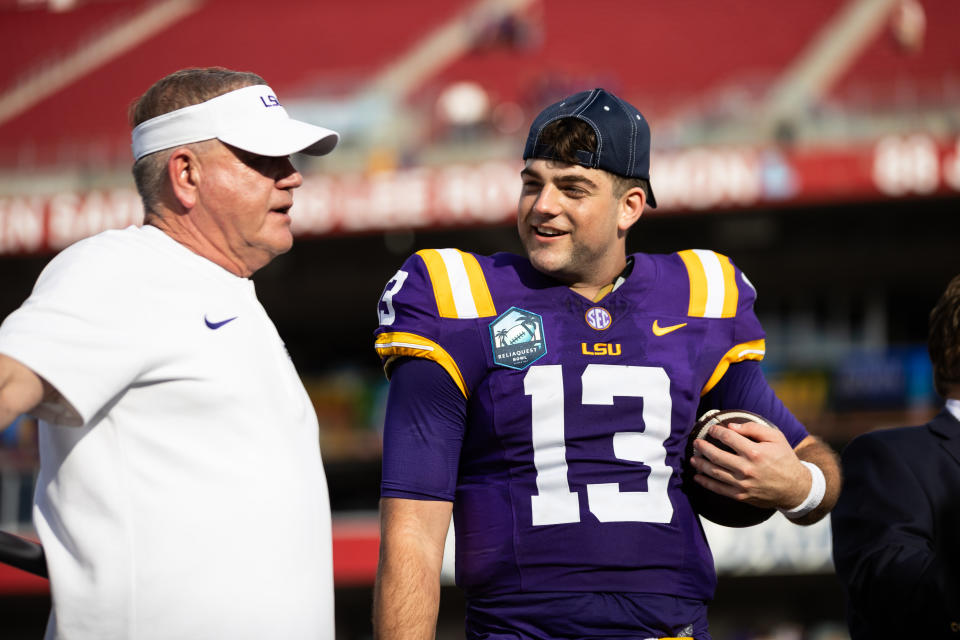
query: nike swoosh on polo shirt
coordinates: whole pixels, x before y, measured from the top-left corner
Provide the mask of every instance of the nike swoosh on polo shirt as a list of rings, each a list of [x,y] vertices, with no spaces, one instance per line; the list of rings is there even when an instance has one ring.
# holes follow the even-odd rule
[[[208,319],[205,314],[204,321],[207,327],[212,330],[216,330],[220,328],[230,322],[237,319],[238,315],[221,321],[213,322]]]

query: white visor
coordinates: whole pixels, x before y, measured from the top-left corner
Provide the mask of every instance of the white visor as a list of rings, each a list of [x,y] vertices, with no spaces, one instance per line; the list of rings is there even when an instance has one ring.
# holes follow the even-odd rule
[[[132,148],[135,161],[154,152],[187,144],[216,138],[225,143],[257,155],[279,157],[298,152],[316,156],[324,155],[332,151],[339,141],[339,134],[334,131],[290,118],[270,87],[265,85],[254,85],[235,90],[198,104],[182,108],[150,119],[136,126],[132,133]]]

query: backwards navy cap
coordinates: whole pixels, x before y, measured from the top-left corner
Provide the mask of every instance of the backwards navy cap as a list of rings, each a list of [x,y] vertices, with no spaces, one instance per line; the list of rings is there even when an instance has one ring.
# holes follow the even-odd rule
[[[531,126],[522,159],[537,158],[552,159],[553,148],[540,142],[541,131],[553,121],[565,118],[574,118],[584,121],[592,127],[597,137],[596,151],[577,150],[577,164],[590,168],[598,168],[623,177],[649,179],[650,142],[651,138],[649,124],[635,107],[602,88],[577,93],[545,108],[535,119]],[[647,195],[650,207],[656,207],[656,200],[651,186]]]

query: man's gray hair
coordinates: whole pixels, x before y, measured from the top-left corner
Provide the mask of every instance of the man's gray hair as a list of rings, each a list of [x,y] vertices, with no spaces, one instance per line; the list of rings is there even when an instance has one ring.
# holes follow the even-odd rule
[[[266,83],[262,77],[254,73],[233,71],[222,67],[180,69],[158,81],[131,105],[128,113],[131,129],[150,119],[191,105],[198,104],[242,87]],[[133,165],[132,170],[136,186],[147,214],[153,214],[167,184],[166,165],[172,151],[168,149],[156,152],[143,157]]]

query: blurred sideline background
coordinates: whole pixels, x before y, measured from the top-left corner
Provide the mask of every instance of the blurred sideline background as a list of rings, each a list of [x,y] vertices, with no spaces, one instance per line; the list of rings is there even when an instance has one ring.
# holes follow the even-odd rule
[[[575,91],[603,85],[638,106],[651,122],[653,137],[651,176],[661,207],[646,214],[629,236],[630,251],[666,252],[709,247],[733,257],[760,291],[756,309],[768,334],[765,370],[780,395],[812,431],[839,449],[861,431],[924,422],[938,409],[925,348],[927,313],[960,265],[960,2],[953,0],[660,1],[454,0],[318,2],[290,0],[0,0],[0,167],[0,318],[19,306],[52,253],[88,234],[141,222],[142,208],[132,184],[126,107],[156,79],[181,67],[220,65],[259,73],[277,90],[289,112],[341,131],[342,145],[330,157],[295,159],[307,182],[295,194],[296,247],[254,277],[262,301],[278,327],[316,405],[334,515],[338,639],[368,639],[371,589],[376,564],[380,434],[386,383],[371,345],[381,289],[408,254],[421,248],[451,246],[482,253],[521,250],[513,228],[522,146],[530,120],[546,104]],[[721,579],[710,618],[715,640],[843,640],[843,596],[831,570],[829,522],[801,530],[778,517],[746,531],[708,527]],[[36,466],[36,425],[27,417],[0,435],[0,528],[32,535],[30,505]],[[41,638],[49,603],[46,582],[0,566],[0,637]],[[462,598],[452,586],[444,588],[439,637],[462,638]]]

